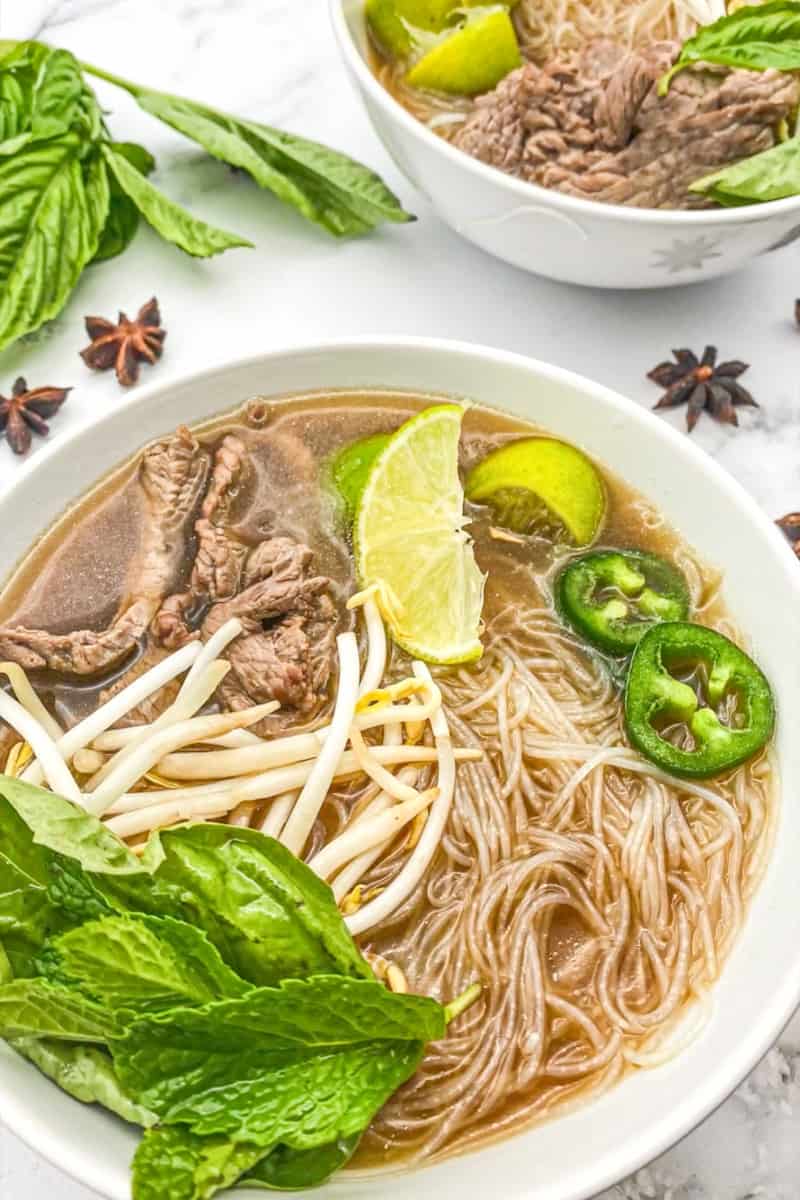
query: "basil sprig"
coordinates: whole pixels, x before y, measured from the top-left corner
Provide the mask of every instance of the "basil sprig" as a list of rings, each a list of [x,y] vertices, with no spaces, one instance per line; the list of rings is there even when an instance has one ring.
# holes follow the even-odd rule
[[[700,30],[685,42],[675,64],[659,81],[659,95],[666,95],[674,77],[690,66],[705,63],[752,70],[774,69],[786,71],[800,70],[800,4],[794,0],[771,0],[767,4],[741,7]]]
[[[155,166],[151,154],[138,144],[114,142],[86,74],[95,75],[131,93],[143,109],[188,137],[217,159],[248,172],[257,184],[336,237],[367,233],[383,221],[402,222],[413,220],[376,173],[343,154],[315,142],[175,96],[157,92],[78,62],[71,53],[36,42],[0,42],[0,350],[59,314],[87,264],[115,257],[128,247],[143,217],[162,238],[195,257],[208,257],[228,249],[253,245],[249,240],[201,220],[167,197],[147,177]]]

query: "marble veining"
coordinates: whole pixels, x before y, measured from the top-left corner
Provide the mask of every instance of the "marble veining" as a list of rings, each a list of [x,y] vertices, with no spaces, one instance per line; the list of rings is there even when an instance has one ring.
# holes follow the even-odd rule
[[[800,246],[766,255],[737,276],[668,292],[631,293],[582,290],[535,278],[493,260],[444,227],[400,174],[375,137],[338,60],[323,0],[57,0],[0,0],[0,36],[39,35],[121,75],[328,141],[377,168],[420,221],[342,245],[313,229],[244,179],[202,156],[191,144],[139,111],[129,96],[99,83],[97,89],[116,137],[143,141],[157,156],[159,186],[209,220],[245,234],[257,245],[205,263],[188,259],[143,229],[124,258],[87,271],[68,307],[50,327],[0,355],[0,394],[22,373],[32,383],[75,387],[68,403],[53,423],[53,438],[87,424],[119,399],[112,375],[91,375],[79,360],[84,314],[134,310],[155,292],[169,332],[163,362],[141,379],[167,381],[189,371],[273,347],[359,333],[427,334],[493,344],[555,362],[598,379],[647,406],[659,395],[644,373],[676,346],[719,345],[721,358],[741,357],[753,364],[744,381],[763,405],[757,412],[743,411],[738,432],[702,417],[694,439],[745,485],[772,518],[800,506],[800,332],[793,323],[794,296],[800,292]],[[609,1192],[601,1200],[797,1200],[800,1195],[800,1018],[796,1018],[770,1053],[731,1099],[675,1149]],[[11,1200],[97,1200],[0,1128],[0,1195]],[[0,492],[11,486],[22,464],[0,443]],[[665,417],[682,428],[683,413]]]

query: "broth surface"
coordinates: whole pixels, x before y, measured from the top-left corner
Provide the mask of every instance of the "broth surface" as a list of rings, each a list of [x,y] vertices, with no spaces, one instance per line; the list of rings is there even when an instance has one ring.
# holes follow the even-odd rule
[[[707,804],[697,790],[613,763],[574,783],[575,768],[599,750],[626,746],[618,691],[605,666],[556,620],[550,597],[551,570],[570,550],[550,537],[499,537],[487,508],[467,506],[478,563],[487,576],[484,611],[486,654],[477,666],[436,670],[454,738],[484,750],[485,766],[460,768],[456,801],[445,838],[420,888],[391,918],[359,939],[363,950],[400,966],[411,989],[446,1001],[478,977],[484,984],[483,1006],[428,1056],[419,1074],[391,1100],[364,1138],[355,1165],[383,1167],[473,1148],[552,1114],[644,1064],[662,1007],[665,1026],[712,983],[766,862],[775,815],[774,778],[767,753],[712,785],[719,803]],[[332,454],[358,437],[395,430],[408,416],[449,397],[364,390],[292,396],[235,410],[193,431],[211,449],[232,431],[244,442],[252,465],[228,512],[228,528],[245,545],[283,534],[309,545],[316,569],[331,578],[341,627],[352,622],[344,604],[355,588],[351,551],[324,480]],[[65,630],[105,627],[125,593],[125,576],[135,554],[141,519],[136,458],[76,504],[36,545],[0,592],[0,623]],[[607,519],[597,545],[648,550],[674,562],[686,575],[698,619],[741,641],[720,596],[720,576],[703,565],[650,502],[600,467],[608,498]],[[460,459],[465,470],[505,441],[543,432],[507,414],[474,405],[464,415]],[[96,706],[100,693],[132,664],[127,661],[119,671],[88,682],[41,672],[34,681],[58,717],[70,724]],[[357,781],[335,787],[305,857],[343,826],[370,789]],[[403,838],[365,877],[364,891],[384,887],[405,852]],[[565,859],[535,878],[537,855],[561,853]],[[389,677],[407,675],[410,662],[394,649]],[[190,575],[196,542],[187,540],[181,582]]]

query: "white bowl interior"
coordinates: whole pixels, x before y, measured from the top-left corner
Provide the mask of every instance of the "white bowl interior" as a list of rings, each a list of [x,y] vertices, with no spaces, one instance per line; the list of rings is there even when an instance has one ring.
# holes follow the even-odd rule
[[[794,732],[800,724],[800,683],[795,655],[800,642],[800,574],[782,538],[740,487],[685,437],[621,397],[566,372],[509,354],[454,343],[363,339],[358,342],[282,352],[210,372],[179,384],[141,391],[89,429],[50,446],[32,461],[0,506],[4,569],[10,569],[31,543],[98,476],[98,467],[117,464],[147,441],[183,423],[197,422],[257,394],[276,395],[297,390],[371,386],[419,389],[467,397],[521,415],[578,444],[655,501],[707,561],[724,569],[726,597],[774,686],[779,704],[778,750],[784,795],[778,836],[768,873],[753,903],[744,930],[716,988],[711,1022],[687,1052],[664,1067],[639,1073],[589,1105],[503,1143],[435,1167],[394,1175],[332,1182],[325,1194],[345,1200],[356,1194],[366,1200],[439,1200],[443,1192],[474,1200],[498,1193],[508,1200],[585,1200],[655,1156],[698,1122],[729,1093],[771,1044],[800,999],[800,907],[796,902],[797,861],[800,857],[800,744]],[[130,1195],[128,1170],[137,1134],[99,1111],[71,1100],[6,1048],[1,1049],[0,1113],[12,1129],[63,1169],[114,1200],[125,1200]]]

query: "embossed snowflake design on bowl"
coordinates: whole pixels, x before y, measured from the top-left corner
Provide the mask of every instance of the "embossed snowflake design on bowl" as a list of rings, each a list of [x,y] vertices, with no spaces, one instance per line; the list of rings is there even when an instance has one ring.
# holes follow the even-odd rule
[[[703,235],[688,239],[674,238],[670,247],[656,250],[651,264],[654,269],[665,270],[670,274],[693,270],[701,270],[707,261],[722,257],[718,239]]]

